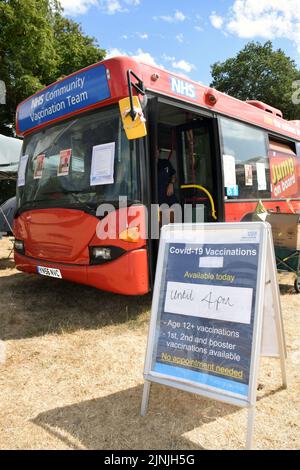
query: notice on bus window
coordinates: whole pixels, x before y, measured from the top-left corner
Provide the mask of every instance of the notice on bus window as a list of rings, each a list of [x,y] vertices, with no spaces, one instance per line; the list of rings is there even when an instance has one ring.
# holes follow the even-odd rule
[[[25,177],[28,159],[28,155],[23,155],[22,157],[21,155],[20,161],[18,173],[18,181],[17,183],[18,187],[24,186],[25,184]]]
[[[92,155],[92,159],[90,181],[91,186],[111,184],[115,183],[114,182],[114,171],[115,149],[115,142],[107,143],[108,144],[98,145],[93,147]]]
[[[68,176],[70,171],[70,167],[72,151],[71,149],[68,149],[60,151],[60,155],[58,169],[57,176]]]
[[[155,333],[155,345],[153,350],[151,371],[181,381],[194,383],[202,386],[221,390],[244,397],[248,397],[250,378],[251,355],[254,326],[255,304],[260,245],[259,244],[259,230],[248,231],[245,236],[242,229],[240,238],[231,233],[229,237],[221,232],[219,242],[208,234],[202,243],[190,242],[167,242],[165,246],[163,268],[157,314],[157,329]]]
[[[236,172],[235,157],[231,155],[229,155],[223,154],[223,158],[224,178],[224,187],[236,187],[237,184],[236,179]]]
[[[44,154],[40,154],[42,155],[37,156],[35,169],[34,172],[34,179],[41,179],[42,177],[44,166],[45,159],[45,155]]]
[[[260,190],[262,191],[267,189],[266,172],[266,168],[264,163],[259,163],[256,163],[257,176],[258,188],[259,192]]]
[[[245,186],[253,186],[253,169],[252,165],[248,164],[246,164],[244,165],[245,173]]]

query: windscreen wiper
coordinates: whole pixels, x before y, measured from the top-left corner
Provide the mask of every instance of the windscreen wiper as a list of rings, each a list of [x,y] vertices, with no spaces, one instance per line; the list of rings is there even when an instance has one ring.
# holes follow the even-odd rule
[[[75,195],[69,192],[65,192],[68,194],[72,194],[71,195],[76,202],[76,205],[82,210],[90,214],[92,213],[94,216],[95,212],[96,214],[97,204],[95,204],[94,207],[86,203],[81,202]],[[24,202],[17,210],[15,216],[17,216],[22,212],[26,210],[25,207],[29,205],[35,205],[36,203],[49,202],[49,199],[39,199],[35,200],[32,200]],[[52,206],[50,207],[46,207],[49,208],[56,208]],[[51,193],[48,194],[55,194],[55,192]]]
[[[95,212],[95,211],[97,207],[97,203],[94,203],[93,206],[86,202],[82,202],[77,196],[77,194],[81,194],[84,192],[82,191],[71,191],[63,190],[59,192],[63,194],[70,194],[76,202],[85,207],[89,209],[89,211],[91,211]]]

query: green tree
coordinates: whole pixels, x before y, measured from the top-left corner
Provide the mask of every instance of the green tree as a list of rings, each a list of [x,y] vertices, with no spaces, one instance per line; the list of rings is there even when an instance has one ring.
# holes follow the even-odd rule
[[[272,43],[269,41],[264,44],[253,42],[248,43],[235,57],[227,59],[226,61],[214,63],[211,67],[211,71],[213,79],[211,86],[217,89],[241,100],[255,99],[264,102],[281,110],[286,119],[300,119],[300,106],[293,105],[292,96],[295,91],[292,86],[293,82],[300,79],[300,73],[297,69],[295,62],[290,58],[280,49],[274,51]]]
[[[59,50],[58,61],[58,69],[61,76],[67,75],[86,66],[94,63],[104,58],[105,54],[105,51],[95,47],[95,40],[88,36],[84,35],[81,26],[77,23],[69,19],[63,17],[60,13],[55,13],[54,30],[54,37],[55,49]]]
[[[6,105],[0,105],[0,133],[8,133],[7,125],[14,123],[14,118],[17,105],[25,98],[61,77],[100,60],[105,56],[105,51],[99,48],[94,38],[85,35],[78,23],[64,17],[62,8],[58,0],[1,0],[0,7],[0,79],[5,82],[7,91]]]

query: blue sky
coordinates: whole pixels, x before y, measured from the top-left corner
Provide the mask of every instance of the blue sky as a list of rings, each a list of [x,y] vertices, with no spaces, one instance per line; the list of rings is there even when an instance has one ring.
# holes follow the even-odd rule
[[[95,37],[101,47],[107,50],[109,56],[118,55],[132,55],[146,61],[187,76],[208,85],[211,79],[210,65],[217,61],[222,61],[236,54],[249,40],[257,40],[263,42],[270,39],[276,48],[282,48],[300,66],[300,11],[299,0],[148,0],[61,0],[66,15],[82,24],[84,32]]]

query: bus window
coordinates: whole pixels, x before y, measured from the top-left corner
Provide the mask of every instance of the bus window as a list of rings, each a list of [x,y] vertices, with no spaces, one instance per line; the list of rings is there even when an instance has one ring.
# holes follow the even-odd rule
[[[135,143],[129,143],[123,130],[118,110],[114,108],[109,110],[102,111],[46,128],[24,139],[24,151],[29,157],[25,186],[18,188],[19,206],[27,208],[62,207],[74,206],[74,208],[85,205],[95,211],[100,204],[108,202],[118,205],[120,196],[127,197],[129,201],[139,200],[140,196],[140,190],[138,182]],[[116,151],[114,167],[114,182],[111,184],[91,186],[90,180],[91,166],[93,147],[102,144],[116,142]],[[67,149],[71,150],[70,169],[66,176],[58,176],[58,169],[60,152]],[[43,154],[43,165],[40,177],[35,179],[35,171],[38,159]]]
[[[220,122],[222,145],[224,181],[225,185],[228,177],[233,187],[225,187],[225,199],[266,199],[271,197],[270,183],[270,172],[266,136],[264,131],[242,123],[226,118],[221,117]],[[235,164],[235,177],[230,174],[231,169]],[[229,164],[233,165],[230,168]]]

